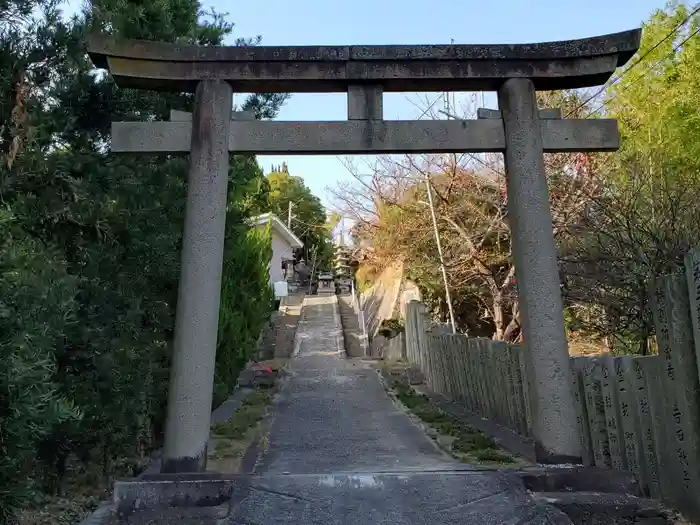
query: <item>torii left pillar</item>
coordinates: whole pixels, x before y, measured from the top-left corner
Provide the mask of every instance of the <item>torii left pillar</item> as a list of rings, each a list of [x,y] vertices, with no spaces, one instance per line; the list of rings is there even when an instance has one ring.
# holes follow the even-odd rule
[[[196,90],[192,129],[186,208],[181,257],[181,272],[178,295],[164,451],[161,468],[162,473],[201,472],[206,468],[207,444],[209,440],[223,263],[229,160],[228,140],[232,105],[232,88],[227,82],[218,80],[204,80],[199,83]]]

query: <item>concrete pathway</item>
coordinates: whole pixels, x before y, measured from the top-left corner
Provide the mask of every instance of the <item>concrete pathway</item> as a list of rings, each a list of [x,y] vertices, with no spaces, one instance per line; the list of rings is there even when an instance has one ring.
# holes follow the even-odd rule
[[[335,297],[313,297],[306,299],[296,337],[296,355],[280,395],[267,449],[259,460],[249,485],[235,489],[233,510],[225,522],[230,524],[253,525],[284,524],[306,525],[459,524],[571,524],[566,516],[551,507],[535,503],[513,475],[473,470],[441,452],[423,432],[385,393],[376,371],[364,362],[346,360],[342,346],[342,334]]]

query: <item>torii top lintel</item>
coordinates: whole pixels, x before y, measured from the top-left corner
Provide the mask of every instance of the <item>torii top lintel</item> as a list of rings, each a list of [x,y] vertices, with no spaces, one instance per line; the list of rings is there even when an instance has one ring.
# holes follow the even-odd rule
[[[638,50],[641,34],[640,28],[623,32],[577,40],[524,44],[480,45],[434,45],[270,46],[240,47],[182,45],[148,41],[120,39],[101,34],[91,36],[88,42],[88,51],[95,65],[109,70],[119,86],[166,91],[193,91],[199,81],[207,79],[227,80],[236,92],[346,92],[349,85],[370,84],[381,86],[384,91],[495,91],[507,78],[531,78],[538,90],[572,89],[604,84],[618,67],[624,65]]]

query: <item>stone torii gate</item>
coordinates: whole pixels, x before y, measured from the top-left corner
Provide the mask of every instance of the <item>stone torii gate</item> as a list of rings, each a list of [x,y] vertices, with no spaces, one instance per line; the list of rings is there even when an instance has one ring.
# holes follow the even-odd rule
[[[616,120],[567,120],[556,110],[537,110],[535,90],[557,90],[601,85],[638,50],[641,30],[571,41],[515,45],[209,47],[126,40],[100,35],[91,38],[87,49],[96,67],[109,69],[119,87],[195,93],[194,115],[173,112],[170,122],[115,122],[112,126],[112,152],[190,153],[190,166],[164,455],[162,469],[164,473],[204,471],[209,432],[222,268],[229,160],[229,153],[284,154],[358,154],[480,152],[504,152],[507,175],[508,205],[524,334],[533,371],[532,406],[538,461],[544,463],[579,462],[581,453],[571,377],[543,152],[615,151],[620,146]],[[232,114],[232,92],[348,92],[348,121],[300,122],[254,121],[243,114]],[[481,111],[477,120],[384,121],[382,111],[382,92],[498,91],[500,111]]]

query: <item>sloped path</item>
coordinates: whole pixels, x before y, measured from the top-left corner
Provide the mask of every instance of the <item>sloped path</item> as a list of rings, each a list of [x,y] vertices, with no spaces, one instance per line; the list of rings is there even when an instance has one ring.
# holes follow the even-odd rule
[[[515,476],[506,473],[476,471],[446,456],[387,396],[375,371],[366,363],[345,359],[336,296],[306,298],[295,341],[296,355],[276,406],[276,415],[269,437],[267,450],[261,455],[250,485],[234,489],[232,510],[225,523],[252,525],[285,524],[323,525],[346,524],[360,525],[403,524],[569,524],[568,518],[551,507],[535,503]]]

